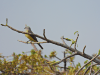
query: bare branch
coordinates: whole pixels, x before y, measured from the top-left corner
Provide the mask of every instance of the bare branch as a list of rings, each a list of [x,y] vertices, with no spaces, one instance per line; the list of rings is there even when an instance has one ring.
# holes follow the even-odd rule
[[[6,26],[8,23],[8,18],[6,18]]]
[[[90,70],[90,74],[88,75],[91,75],[92,72],[92,68],[93,62],[91,62]]]
[[[37,47],[33,44],[31,44],[35,51],[38,51]]]
[[[83,55],[86,47],[86,44],[83,49]]]
[[[64,60],[64,71],[66,71],[66,60]],[[65,57],[65,50],[64,52],[64,59]]]
[[[98,54],[94,57],[88,62],[84,65],[82,66],[84,67],[82,67],[77,71],[75,75],[79,75],[78,74],[85,66],[91,62],[97,57],[100,55]]]
[[[47,41],[39,42],[32,42],[34,41],[30,42],[27,42],[19,40],[17,41],[28,44],[34,44],[43,43],[47,43]]]
[[[47,39],[45,35],[45,28],[43,31],[43,35],[46,41],[47,41]]]
[[[100,71],[100,68],[99,70],[93,75],[97,75]]]
[[[67,45],[64,40],[64,36],[61,37],[63,44]],[[66,60],[64,60],[64,71],[66,71]],[[65,54],[66,54],[64,50],[64,57],[65,59]]]
[[[91,66],[89,66],[85,72],[84,75],[86,75],[87,71],[89,70]]]
[[[58,62],[52,65],[56,65],[62,62],[68,58],[72,57],[73,56],[77,55],[76,51],[75,53],[66,57]]]
[[[90,60],[92,59],[92,56],[91,56],[87,54],[84,54],[83,56],[83,52],[80,52],[80,51],[76,49],[76,51],[74,48],[70,47],[67,45],[65,45],[61,43],[48,39],[47,39],[48,42],[54,44],[68,49],[73,52],[77,52],[77,55],[79,55]],[[10,26],[1,24],[2,26],[6,26],[15,31],[19,33],[26,34],[33,35],[44,40],[46,40],[45,38],[36,34],[29,33],[21,31],[15,29]],[[96,59],[93,60],[94,62],[100,64],[100,60],[96,58]]]
[[[60,60],[62,60],[56,56],[55,57]]]
[[[64,40],[64,36],[61,37],[63,44],[67,45]]]
[[[27,40],[27,42],[19,40],[17,41],[28,44],[31,44],[35,51],[39,51],[38,50],[34,44],[43,43],[47,43],[47,41],[41,42],[34,42],[32,41],[28,42]]]

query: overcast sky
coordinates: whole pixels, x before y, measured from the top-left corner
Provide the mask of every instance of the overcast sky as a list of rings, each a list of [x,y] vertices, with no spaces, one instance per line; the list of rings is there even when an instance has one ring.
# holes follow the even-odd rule
[[[8,24],[16,29],[23,31],[24,31],[25,24],[26,24],[31,27],[32,31],[36,34],[43,36],[43,29],[45,29],[47,38],[62,43],[61,36],[63,36],[67,38],[76,39],[77,35],[73,35],[75,31],[79,31],[79,38],[77,44],[78,44],[78,48],[76,48],[80,51],[82,51],[84,46],[86,45],[85,53],[92,55],[93,53],[97,53],[100,48],[100,7],[100,0],[0,0],[0,24],[6,24],[6,18],[8,18]],[[5,56],[10,55],[14,52],[18,54],[21,53],[23,52],[21,51],[27,52],[34,48],[29,44],[28,45],[17,41],[17,40],[28,41],[24,34],[18,33],[6,27],[0,26],[0,53]],[[46,44],[42,44],[43,48],[44,48],[42,53],[47,55],[50,54],[51,51],[57,51],[58,55],[56,55],[60,58],[63,58],[63,54],[62,52],[66,49],[59,46],[53,45],[54,44],[44,43]],[[75,61],[76,65],[79,61],[80,62],[83,64],[86,59],[80,56],[76,56]],[[71,45],[69,44],[71,43],[66,41],[66,44]],[[38,40],[42,42],[44,40],[42,40],[38,38]],[[35,46],[39,49],[41,48],[37,45]]]

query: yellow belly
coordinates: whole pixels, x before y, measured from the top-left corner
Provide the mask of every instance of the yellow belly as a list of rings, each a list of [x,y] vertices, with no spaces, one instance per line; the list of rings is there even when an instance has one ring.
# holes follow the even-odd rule
[[[37,41],[33,39],[30,35],[26,34],[24,35],[30,40],[35,42]]]

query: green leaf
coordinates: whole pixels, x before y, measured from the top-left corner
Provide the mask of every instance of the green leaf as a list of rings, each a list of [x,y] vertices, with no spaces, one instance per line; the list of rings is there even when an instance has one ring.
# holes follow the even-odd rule
[[[21,52],[24,54],[26,52]]]
[[[59,71],[57,67],[56,66],[56,71]]]
[[[18,54],[18,56],[21,56],[21,54]]]
[[[68,38],[64,38],[68,41],[70,41],[72,40]]]
[[[89,61],[87,60],[83,63],[85,64]]]
[[[67,52],[70,54],[72,54],[72,52],[70,51]]]
[[[72,41],[72,44],[76,43],[74,42],[76,41]]]
[[[100,55],[100,50],[99,48],[98,55]]]
[[[47,55],[44,55],[45,58],[48,58]]]
[[[78,63],[78,66],[81,67],[81,65],[82,64]]]
[[[72,38],[71,40],[73,45],[75,42],[77,41],[74,41]]]
[[[73,33],[75,34],[74,35],[79,32],[77,31]]]
[[[99,70],[99,67],[97,67],[97,70]]]
[[[36,53],[35,50],[32,49],[31,51],[31,55],[35,54]]]
[[[69,66],[67,67],[70,69],[73,67]]]

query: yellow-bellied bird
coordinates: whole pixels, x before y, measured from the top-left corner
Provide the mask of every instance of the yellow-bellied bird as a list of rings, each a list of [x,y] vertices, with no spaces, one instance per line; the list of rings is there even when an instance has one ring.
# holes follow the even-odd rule
[[[37,38],[33,35],[25,34],[26,37],[31,41],[38,42]],[[32,29],[28,26],[25,26],[24,30],[25,28],[25,32],[30,33],[34,33],[30,30]],[[41,48],[42,50],[43,48],[40,44],[39,42],[38,44]]]

